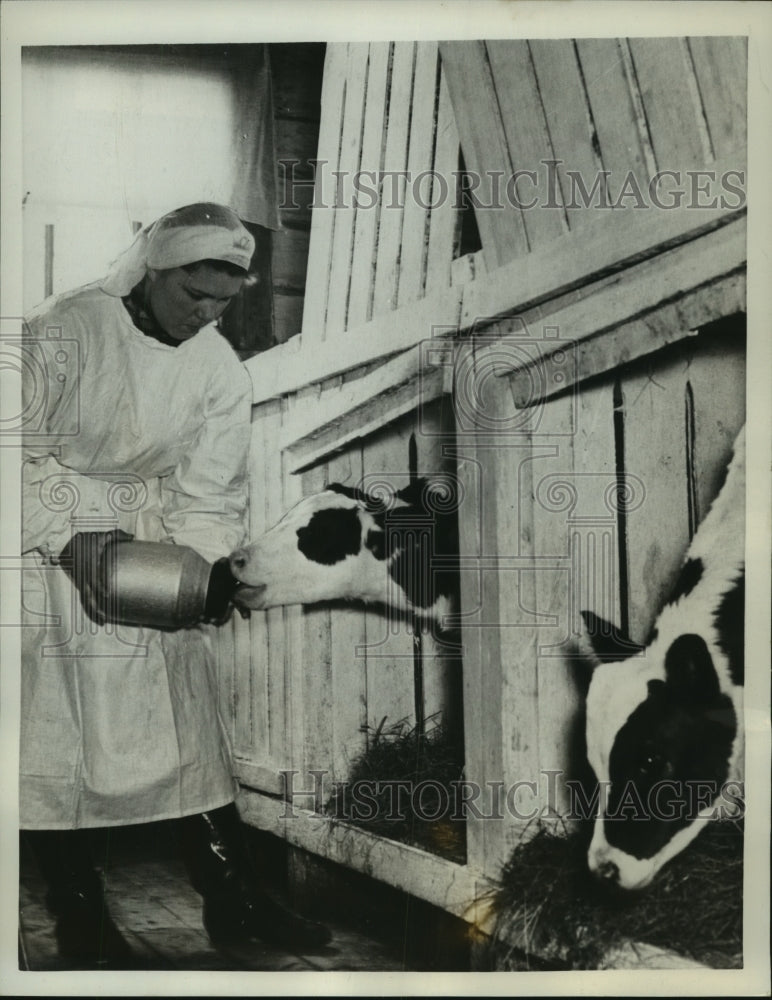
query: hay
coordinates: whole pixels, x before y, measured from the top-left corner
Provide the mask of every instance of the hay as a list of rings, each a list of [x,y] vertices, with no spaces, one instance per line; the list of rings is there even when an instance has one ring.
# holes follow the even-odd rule
[[[628,941],[645,943],[669,950],[714,968],[737,968],[742,966],[743,837],[741,823],[712,823],[688,848],[664,867],[650,887],[640,892],[612,891],[590,875],[586,862],[587,837],[581,833],[562,836],[541,827],[531,840],[518,846],[503,871],[493,904],[497,917],[490,947],[491,966],[498,969],[597,969],[607,951]]]
[[[387,838],[414,845],[461,864],[465,863],[466,851],[465,823],[458,787],[453,784],[463,778],[463,749],[442,724],[435,724],[432,716],[427,722],[428,728],[422,733],[402,720],[386,728],[385,717],[378,727],[361,727],[367,738],[367,748],[352,764],[346,785],[337,789],[325,807],[327,814]],[[364,785],[371,801],[375,802],[374,815],[363,818],[356,815],[351,803],[351,788]],[[414,808],[410,790],[422,789],[419,808]],[[398,793],[388,783],[402,783],[409,791]],[[399,793],[398,808],[394,804]],[[435,819],[426,818],[437,814]]]

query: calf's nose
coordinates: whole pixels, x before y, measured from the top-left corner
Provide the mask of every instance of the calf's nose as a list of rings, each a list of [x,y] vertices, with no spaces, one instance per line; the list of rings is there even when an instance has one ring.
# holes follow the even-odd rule
[[[613,861],[607,860],[598,865],[597,874],[603,879],[610,882],[614,882],[618,881],[619,875],[619,868]]]
[[[246,566],[248,561],[248,556],[245,549],[238,549],[229,556],[231,571],[236,575],[239,570],[243,570]]]

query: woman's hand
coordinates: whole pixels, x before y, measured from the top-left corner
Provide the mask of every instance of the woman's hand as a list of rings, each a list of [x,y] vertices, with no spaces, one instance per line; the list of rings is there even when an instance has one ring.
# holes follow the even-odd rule
[[[106,599],[103,589],[103,582],[99,571],[102,554],[109,544],[130,541],[134,536],[120,529],[115,529],[108,532],[80,532],[75,534],[62,551],[59,557],[59,562],[63,569],[72,580],[79,593],[83,607],[91,620],[100,625],[106,624],[106,617],[104,611]]]

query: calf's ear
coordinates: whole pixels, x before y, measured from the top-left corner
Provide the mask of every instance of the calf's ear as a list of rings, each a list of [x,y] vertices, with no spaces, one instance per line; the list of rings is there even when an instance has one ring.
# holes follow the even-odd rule
[[[585,635],[598,662],[612,662],[624,660],[639,653],[645,648],[641,645],[636,643],[615,626],[591,611],[583,610],[581,614],[585,627]]]

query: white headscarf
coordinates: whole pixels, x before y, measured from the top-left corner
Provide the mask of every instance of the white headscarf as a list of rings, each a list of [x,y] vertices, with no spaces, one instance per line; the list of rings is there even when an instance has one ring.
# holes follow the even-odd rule
[[[140,231],[131,245],[113,262],[101,286],[104,291],[115,296],[126,296],[142,279],[149,269],[169,269],[209,259],[226,261],[248,271],[255,245],[253,237],[230,208],[213,203],[199,203],[174,210]]]

